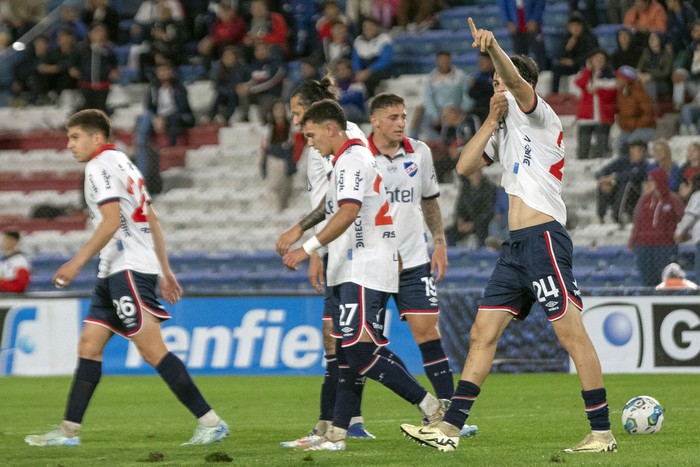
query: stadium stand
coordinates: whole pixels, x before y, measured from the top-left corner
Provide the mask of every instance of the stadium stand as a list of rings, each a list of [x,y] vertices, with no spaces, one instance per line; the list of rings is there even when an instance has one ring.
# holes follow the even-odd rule
[[[264,129],[255,119],[251,122],[235,122],[229,128],[210,125],[188,129],[175,147],[166,147],[164,139],[157,139],[164,190],[155,200],[164,225],[174,268],[187,292],[310,290],[305,271],[287,272],[272,249],[277,234],[308,211],[304,159],[299,162],[290,208],[279,214],[270,212],[258,165],[258,153]],[[15,225],[24,232],[23,247],[31,256],[35,271],[30,291],[52,291],[51,275],[90,234],[85,214],[80,211],[82,169],[65,149],[66,138],[61,126],[71,110],[72,94],[66,91],[56,105],[0,108],[0,228]],[[547,97],[552,73],[542,70],[537,90],[561,116],[567,148],[564,194],[570,217],[569,227],[574,241],[576,271],[581,287],[616,287],[640,283],[633,256],[626,248],[631,225],[600,224],[595,213],[596,183],[593,174],[602,164],[596,160],[575,161],[575,114],[577,103],[576,87],[562,83],[562,88],[571,92]],[[454,64],[470,73],[476,69],[477,53],[471,49],[466,20],[471,15],[480,27],[491,28],[506,51],[512,51],[511,39],[499,16],[498,7],[488,0],[448,0],[451,7],[437,14],[437,29],[416,33],[401,33],[394,36],[393,76],[382,87],[405,97],[409,117],[422,101],[424,74],[434,68],[436,50],[452,51]],[[121,70],[120,81],[112,86],[109,102],[119,145],[132,146],[134,121],[141,112],[145,85],[131,82],[135,74],[125,66],[129,47],[120,45],[116,50]],[[450,266],[443,287],[483,287],[498,255],[487,249],[475,250],[462,246],[449,249]],[[201,65],[181,65],[180,73],[187,86],[193,111],[198,117],[207,109],[213,93],[211,81],[201,79],[204,73]],[[558,44],[568,17],[568,1],[547,0],[544,33],[548,53],[554,53],[552,44]],[[676,162],[683,162],[686,146],[700,137],[673,135],[673,116],[660,123],[660,128],[668,137]],[[441,206],[446,226],[452,221],[459,188],[456,182],[441,184]],[[602,23],[594,29],[602,47],[612,52],[620,25]],[[139,1],[114,0],[113,4],[121,16],[120,30],[126,34]],[[37,205],[74,206],[77,210],[53,219],[32,217]],[[73,284],[73,290],[90,291],[96,263],[94,259]],[[486,175],[498,183],[501,167],[486,168]],[[683,246],[682,253],[692,263],[692,248]],[[605,2],[598,2],[599,13],[604,10]],[[688,278],[696,279],[690,269]],[[656,109],[662,114],[667,108]]]

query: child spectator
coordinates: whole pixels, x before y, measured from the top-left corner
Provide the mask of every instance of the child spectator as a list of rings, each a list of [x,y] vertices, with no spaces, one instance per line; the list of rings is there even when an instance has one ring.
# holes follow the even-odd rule
[[[356,81],[353,76],[351,60],[338,60],[333,67],[335,82],[339,92],[339,96],[337,101],[342,107],[347,120],[356,123],[365,123],[369,121],[365,102],[367,99],[367,93],[363,84]]]
[[[3,254],[0,258],[0,292],[6,292],[23,293],[29,285],[31,273],[31,264],[26,255],[19,250],[20,233],[17,229],[7,228],[3,231],[2,246],[2,250]]]
[[[607,55],[603,49],[595,49],[586,62],[586,66],[579,72],[576,78],[576,84],[581,90],[581,96],[577,113],[578,134],[577,159],[606,158],[610,156],[609,139],[610,130],[615,118],[617,91],[615,72],[607,63]],[[594,148],[591,143],[594,136],[596,143]]]

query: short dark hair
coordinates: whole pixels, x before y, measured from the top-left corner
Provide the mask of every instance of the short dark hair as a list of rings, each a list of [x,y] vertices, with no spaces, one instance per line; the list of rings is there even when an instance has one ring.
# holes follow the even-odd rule
[[[328,74],[319,80],[305,80],[292,91],[291,97],[298,97],[300,101],[301,106],[307,109],[315,102],[326,99],[338,100],[339,92],[332,77]]]
[[[339,104],[335,101],[330,99],[324,99],[314,103],[307,109],[301,122],[302,127],[308,122],[316,123],[316,124],[328,121],[336,123],[339,128],[344,131],[347,129],[347,121],[343,111]]]
[[[520,54],[509,57],[511,60],[522,78],[534,87],[535,87],[538,81],[539,69],[537,64],[531,57]]]
[[[377,110],[383,109],[397,105],[404,105],[405,107],[405,102],[404,98],[394,93],[389,93],[385,92],[376,95],[372,100],[370,104],[370,116]]]
[[[443,56],[447,56],[451,57],[452,55],[450,51],[443,49],[436,51],[436,57]]]
[[[110,141],[112,137],[112,132],[111,121],[104,111],[93,109],[87,109],[78,112],[70,116],[67,120],[65,125],[66,129],[77,127],[82,129],[88,133],[92,134],[97,132],[101,133]]]
[[[12,238],[17,241],[19,241],[20,237],[20,232],[18,228],[12,227],[8,227],[4,229],[3,229],[2,233],[6,236]]]

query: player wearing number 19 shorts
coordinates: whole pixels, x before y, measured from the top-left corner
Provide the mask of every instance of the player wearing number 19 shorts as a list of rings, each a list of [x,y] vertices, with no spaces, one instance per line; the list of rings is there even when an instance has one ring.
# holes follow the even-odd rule
[[[187,445],[211,444],[227,436],[229,428],[211,408],[195,385],[182,361],[166,349],[160,330],[160,322],[170,317],[156,297],[156,286],[160,276],[160,289],[163,297],[170,305],[179,301],[182,291],[169,265],[162,231],[141,173],[126,155],[108,142],[112,132],[110,120],[103,112],[91,109],[76,113],[67,120],[68,146],[77,162],[85,163],[85,197],[92,222],[95,227],[93,234],[72,259],[60,267],[54,276],[56,287],[68,287],[88,260],[96,254],[100,254],[99,270],[89,312],[80,337],[77,366],[68,398],[64,419],[57,429],[41,435],[28,435],[24,441],[31,446],[75,446],[80,444],[78,433],[85,412],[101,377],[103,348],[115,333],[130,338],[146,362],[155,368],[176,396],[200,422]],[[118,438],[128,444],[129,432]]]

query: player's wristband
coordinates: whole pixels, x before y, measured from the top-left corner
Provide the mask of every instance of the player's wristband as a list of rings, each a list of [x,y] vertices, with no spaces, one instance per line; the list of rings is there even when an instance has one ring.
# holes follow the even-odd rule
[[[322,247],[322,245],[318,239],[315,235],[314,236],[308,239],[302,246],[302,247],[307,254],[310,255],[316,250]]]

